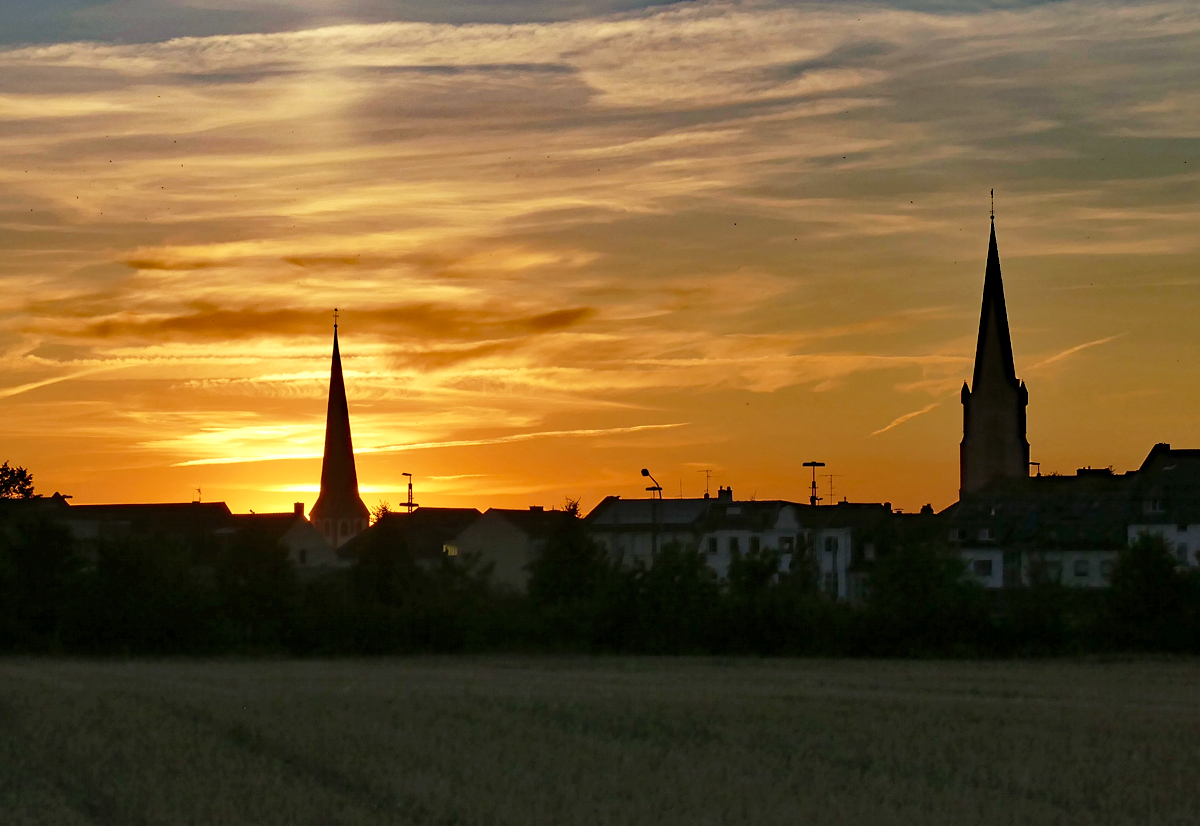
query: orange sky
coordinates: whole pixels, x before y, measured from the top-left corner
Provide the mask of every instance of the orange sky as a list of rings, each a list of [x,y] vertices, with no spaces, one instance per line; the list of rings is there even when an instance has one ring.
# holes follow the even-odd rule
[[[8,297],[0,346],[1,457],[32,469],[39,491],[71,493],[77,502],[190,500],[195,488],[237,510],[276,510],[316,500],[334,306],[341,308],[342,349],[364,502],[401,501],[405,470],[415,475],[419,503],[487,508],[642,495],[646,465],[670,495],[700,495],[706,467],[739,497],[804,499],[809,458],[827,462],[837,498],[943,508],[957,498],[960,384],[970,373],[987,242],[988,188],[996,187],[997,226],[1018,374],[1030,387],[1029,440],[1044,473],[1089,465],[1133,469],[1156,440],[1200,447],[1196,361],[1200,171],[1200,10],[1193,4],[1062,3],[956,13],[880,4],[697,3],[596,8],[592,13],[478,23],[354,15],[328,2],[310,17],[271,22],[272,4],[247,2],[238,26],[156,32],[135,43],[78,25],[0,48],[0,274]]]

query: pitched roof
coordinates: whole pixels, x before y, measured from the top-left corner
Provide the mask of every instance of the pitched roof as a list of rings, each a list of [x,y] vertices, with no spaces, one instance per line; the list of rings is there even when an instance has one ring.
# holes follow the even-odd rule
[[[149,533],[178,534],[209,533],[222,529],[233,527],[232,513],[224,502],[188,502],[184,503],[159,503],[72,505],[62,516],[71,519],[88,519],[106,522],[126,522],[133,531]]]
[[[344,544],[339,550],[340,555],[350,558],[361,555],[368,547],[393,546],[404,545],[415,558],[429,557],[441,554],[443,546],[482,515],[475,508],[443,508],[421,507],[410,513],[389,513],[382,516],[370,527]]]
[[[518,528],[531,538],[542,538],[550,534],[573,518],[568,512],[556,510],[545,510],[539,507],[526,509],[508,509],[490,508],[483,514],[484,518],[501,518]]]

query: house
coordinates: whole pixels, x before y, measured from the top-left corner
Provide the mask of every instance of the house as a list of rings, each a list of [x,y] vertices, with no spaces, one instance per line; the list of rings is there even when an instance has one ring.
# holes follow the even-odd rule
[[[865,585],[860,563],[874,558],[873,537],[892,513],[890,504],[839,503],[826,507],[780,500],[760,501],[736,501],[731,488],[720,488],[717,498],[689,499],[624,499],[610,495],[584,518],[589,536],[615,559],[652,564],[654,552],[670,543],[702,553],[718,579],[726,578],[734,555],[770,550],[779,553],[781,571],[790,571],[806,555],[820,587],[832,596],[845,600],[861,599]]]
[[[232,516],[232,525],[240,535],[254,535],[280,545],[288,551],[288,559],[300,574],[311,574],[325,572],[349,564],[338,555],[321,534],[304,515],[303,503],[296,503],[292,512],[236,514]]]
[[[1132,544],[1142,534],[1158,535],[1165,540],[1181,566],[1196,567],[1200,562],[1200,449],[1172,449],[1169,444],[1156,444],[1139,469],[1131,491],[1126,539]]]
[[[491,565],[493,581],[499,585],[519,591],[527,589],[530,574],[529,566],[540,555],[552,535],[574,517],[563,511],[547,511],[537,505],[525,510],[491,508],[459,533],[447,549],[448,553],[477,555],[482,563]]]
[[[1129,506],[1136,473],[1119,474],[1107,469],[1080,468],[1074,476],[1058,475],[1000,479],[976,493],[970,494],[942,513],[946,540],[967,565],[967,573],[989,589],[1025,587],[1045,581],[1072,587],[1093,588],[1108,586],[1117,555],[1128,542]]]
[[[444,508],[422,507],[408,513],[385,513],[370,527],[344,544],[337,553],[346,560],[360,559],[370,551],[404,548],[419,565],[430,566],[437,564],[445,554],[456,555],[455,539],[465,529],[481,517],[481,512],[473,508]]]

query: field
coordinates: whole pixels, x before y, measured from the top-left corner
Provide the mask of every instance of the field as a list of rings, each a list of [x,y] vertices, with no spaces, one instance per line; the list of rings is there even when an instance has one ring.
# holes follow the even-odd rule
[[[363,661],[158,661],[0,660],[0,822],[7,824],[654,824],[1194,824],[1200,821],[1200,661],[978,663],[494,657]]]

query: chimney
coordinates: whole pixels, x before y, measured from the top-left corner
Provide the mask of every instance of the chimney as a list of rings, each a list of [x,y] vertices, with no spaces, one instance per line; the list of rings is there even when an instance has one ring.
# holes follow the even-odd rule
[[[719,487],[718,494],[718,501],[722,501],[733,502],[732,486],[728,487]]]
[[[294,515],[300,517],[304,517],[304,503],[300,502],[296,502],[294,505]]]

